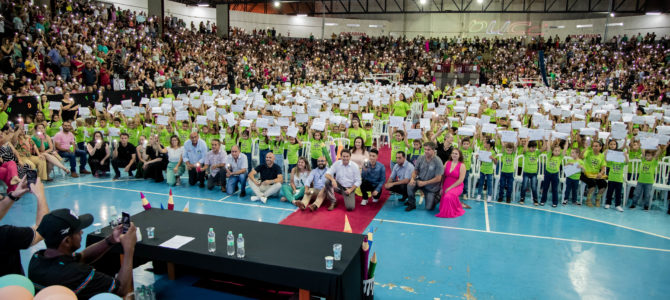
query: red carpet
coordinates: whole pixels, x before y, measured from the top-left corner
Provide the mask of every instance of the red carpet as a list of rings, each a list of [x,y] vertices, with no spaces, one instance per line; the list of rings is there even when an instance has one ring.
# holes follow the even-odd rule
[[[347,215],[351,226],[354,233],[362,233],[374,218],[382,207],[388,198],[389,194],[388,190],[382,189],[382,195],[378,203],[368,202],[367,206],[360,206],[361,197],[356,196],[356,207],[354,211],[348,212],[346,210],[343,199],[340,195],[336,194],[337,206],[333,211],[328,211],[329,201],[325,200],[323,205],[316,212],[312,212],[307,209],[304,211],[299,210],[291,214],[279,223],[281,224],[336,231],[342,231],[344,227],[344,216]],[[390,149],[387,145],[379,149],[379,162],[383,163],[386,169],[386,177],[390,176]]]

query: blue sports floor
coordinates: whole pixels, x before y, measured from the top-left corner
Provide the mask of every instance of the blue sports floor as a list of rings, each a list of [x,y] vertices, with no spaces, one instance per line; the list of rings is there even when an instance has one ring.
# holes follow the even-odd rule
[[[658,207],[651,211],[627,210],[622,214],[610,209],[571,206],[554,208],[491,203],[469,200],[472,209],[458,219],[442,219],[434,217],[435,213],[419,209],[406,213],[403,206],[389,200],[370,226],[376,230],[373,247],[379,259],[376,276],[375,295],[377,299],[668,299],[670,292],[670,216]],[[114,212],[127,211],[134,215],[142,210],[139,193],[143,191],[154,208],[167,201],[169,188],[165,185],[141,180],[123,180],[114,182],[109,178],[96,179],[90,176],[75,179],[59,177],[45,187],[50,209],[69,207],[81,213],[93,213],[96,223],[106,224]],[[175,208],[181,210],[188,201],[191,212],[203,213],[276,223],[290,214],[296,207],[271,198],[266,205],[239,199],[236,194],[228,197],[216,189],[212,191],[183,185],[173,188]],[[236,296],[194,287],[195,278],[183,277],[173,282],[144,270],[145,266],[135,269],[136,286],[154,283],[160,299],[244,299]],[[27,196],[12,207],[2,224],[33,225],[36,207],[34,196]],[[21,254],[26,270],[30,254],[45,246],[41,243]],[[95,230],[93,226],[85,230],[85,234]]]

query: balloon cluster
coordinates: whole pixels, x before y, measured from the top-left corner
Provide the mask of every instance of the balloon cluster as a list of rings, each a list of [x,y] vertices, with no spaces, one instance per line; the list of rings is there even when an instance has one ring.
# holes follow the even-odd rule
[[[55,285],[47,287],[35,294],[35,289],[33,284],[29,279],[24,276],[16,274],[11,274],[0,277],[0,300],[77,300],[76,294],[68,288],[60,285]],[[94,300],[120,300],[123,299],[116,295],[108,293],[101,293],[89,299]]]

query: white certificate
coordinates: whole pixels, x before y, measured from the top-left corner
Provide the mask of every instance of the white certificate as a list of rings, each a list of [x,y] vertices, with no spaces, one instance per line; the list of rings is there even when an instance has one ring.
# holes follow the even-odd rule
[[[487,151],[480,150],[478,153],[478,159],[482,162],[492,162],[492,159],[490,158],[491,154],[491,152]]]
[[[581,172],[581,170],[578,166],[578,164],[570,164],[572,165],[568,165],[564,166],[564,172],[566,177],[568,177]]]
[[[606,160],[611,162],[624,163],[625,161],[625,157],[623,152],[621,151],[619,151],[607,150],[607,153]]]

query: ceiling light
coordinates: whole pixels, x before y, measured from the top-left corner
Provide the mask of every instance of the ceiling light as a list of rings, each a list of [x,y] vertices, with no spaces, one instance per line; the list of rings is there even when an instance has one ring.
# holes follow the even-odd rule
[[[211,5],[209,3],[204,1],[199,1],[201,2],[198,2],[197,6],[202,7],[207,7]]]
[[[297,14],[298,17],[307,17],[307,14]]]
[[[590,28],[594,26],[591,24],[585,24],[583,25],[576,25],[576,28]]]
[[[280,2],[278,1],[274,1],[274,7],[279,7],[280,6]]]
[[[661,13],[659,12],[646,12],[646,15],[661,15]]]

